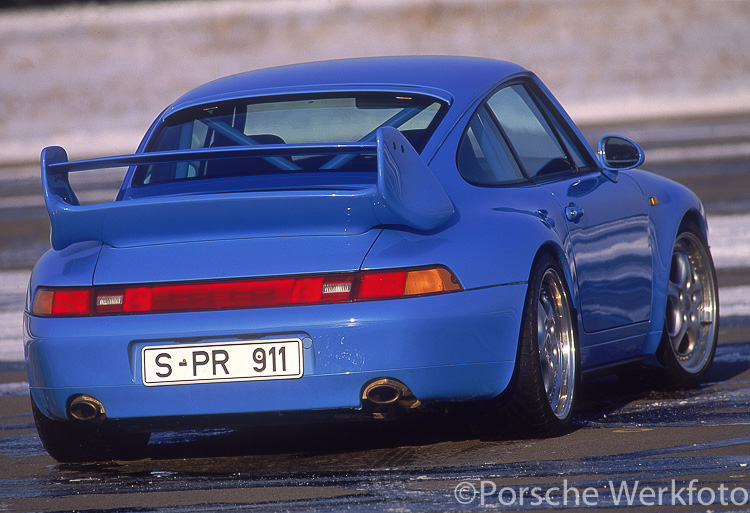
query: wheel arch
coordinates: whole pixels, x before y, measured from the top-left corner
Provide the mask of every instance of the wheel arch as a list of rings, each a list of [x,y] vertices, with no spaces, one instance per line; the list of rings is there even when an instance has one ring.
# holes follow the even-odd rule
[[[646,349],[648,353],[655,353],[661,341],[661,333],[666,318],[667,294],[673,249],[678,235],[691,227],[697,227],[704,241],[708,242],[708,226],[702,206],[699,204],[693,207],[684,209],[681,216],[667,226],[655,227],[661,235],[656,242],[660,245],[654,251],[653,296],[651,322],[651,335]]]
[[[652,313],[652,329],[656,330],[664,324],[664,310],[666,303],[666,290],[671,264],[672,253],[677,236],[682,232],[692,226],[697,226],[704,240],[708,241],[708,224],[700,207],[683,209],[681,217],[676,217],[667,224],[655,225],[657,235],[655,239],[658,246],[653,252],[654,256],[654,301]]]
[[[577,291],[574,268],[572,261],[567,258],[564,250],[559,246],[549,241],[540,246],[531,262],[530,266],[524,303],[524,309],[521,314],[523,319],[526,313],[525,308],[528,296],[531,292],[530,287],[533,280],[534,273],[538,271],[539,263],[543,257],[547,256],[554,260],[562,271],[565,285],[568,293],[568,300],[572,315],[576,321],[573,326],[576,339],[579,339],[579,335],[582,329],[577,300],[574,290]],[[516,358],[515,368],[508,388],[512,388],[515,384],[517,380],[519,368],[519,360]],[[520,354],[522,339],[522,330],[519,329],[517,355]],[[579,344],[580,350],[580,339]]]
[[[704,239],[708,242],[708,230],[709,232],[708,224],[703,213],[695,209],[689,209],[684,215],[677,231],[675,235],[687,229],[688,225],[693,224],[699,228]]]
[[[667,178],[639,169],[634,169],[621,172],[632,177],[639,185],[647,202],[651,235],[652,253],[652,300],[648,341],[644,347],[644,354],[654,354],[659,345],[666,315],[667,288],[673,248],[677,236],[688,224],[693,223],[699,228],[704,239],[708,240],[708,227],[703,206],[695,193],[686,187]]]
[[[532,275],[536,270],[539,261],[543,255],[548,255],[556,261],[562,271],[569,298],[570,307],[576,319],[576,334],[578,334],[580,327],[579,308],[578,310],[579,299],[575,267],[573,258],[568,256],[567,252],[560,246],[549,241],[540,246],[532,262],[529,272],[529,282]]]
[[[522,319],[522,326],[519,333],[517,355],[512,377],[506,390],[497,398],[504,406],[505,415],[525,427],[525,435],[538,436],[549,436],[563,432],[568,426],[575,407],[575,397],[580,384],[580,344],[578,340],[580,319],[573,300],[570,281],[574,276],[563,249],[551,242],[540,245],[530,267],[529,275]],[[541,357],[529,345],[528,333],[535,333],[538,328],[529,327],[528,322],[537,323],[537,316],[533,314],[529,318],[529,312],[540,286],[545,279],[546,272],[553,264],[562,274],[559,278],[568,296],[567,301],[571,317],[569,327],[572,331],[574,350],[573,357],[573,385],[566,388],[570,393],[570,401],[565,418],[559,416],[559,422],[551,422],[549,414],[541,404],[542,399],[533,392],[542,384],[540,371],[532,371],[529,358],[537,360]],[[530,409],[527,403],[533,399]],[[558,415],[551,409],[552,415]],[[539,391],[544,395],[544,388]]]
[[[668,276],[670,292],[665,305],[665,322],[660,344],[657,348],[656,355],[666,372],[669,384],[681,388],[690,388],[698,385],[706,375],[713,359],[718,336],[719,316],[718,287],[715,269],[706,236],[707,224],[686,213],[680,225],[672,251],[673,256],[670,264],[679,263],[677,273],[673,276],[671,268]]]

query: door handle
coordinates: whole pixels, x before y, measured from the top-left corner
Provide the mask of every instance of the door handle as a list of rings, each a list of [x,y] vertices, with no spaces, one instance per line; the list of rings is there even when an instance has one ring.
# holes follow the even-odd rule
[[[568,221],[574,222],[578,220],[584,213],[583,209],[571,202],[565,209],[565,214]]]

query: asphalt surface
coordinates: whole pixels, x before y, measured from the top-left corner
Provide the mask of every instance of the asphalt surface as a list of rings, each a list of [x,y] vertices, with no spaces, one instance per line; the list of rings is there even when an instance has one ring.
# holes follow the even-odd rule
[[[551,439],[526,439],[499,429],[487,429],[479,407],[408,417],[397,422],[297,425],[159,433],[152,437],[145,459],[74,465],[58,465],[44,452],[34,430],[21,362],[0,362],[0,511],[156,511],[469,511],[608,510],[625,507],[633,511],[750,511],[750,318],[739,311],[723,319],[716,359],[705,385],[689,391],[665,391],[646,378],[633,384],[611,376],[585,382],[574,424],[569,434]],[[626,125],[585,127],[591,141],[603,133],[618,132],[643,142],[647,155],[646,167],[690,186],[701,196],[709,213],[738,217],[750,212],[750,154],[745,146],[750,130],[750,118],[736,118],[666,121]],[[0,272],[25,272],[47,245],[47,222],[39,194],[37,169],[0,170]],[[721,292],[750,285],[750,255],[747,265],[735,265],[719,269]],[[0,297],[22,305],[23,292],[0,290]],[[98,191],[102,183],[88,186]]]

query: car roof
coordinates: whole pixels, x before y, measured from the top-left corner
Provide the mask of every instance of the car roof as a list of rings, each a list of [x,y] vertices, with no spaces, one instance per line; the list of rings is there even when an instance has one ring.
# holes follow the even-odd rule
[[[218,79],[193,89],[174,102],[165,112],[165,116],[187,107],[212,102],[245,97],[278,95],[313,92],[372,91],[411,91],[434,96],[450,103],[468,104],[499,81],[512,75],[526,71],[523,67],[504,61],[482,58],[442,56],[401,56],[397,57],[376,57],[323,61],[289,65],[251,71]]]

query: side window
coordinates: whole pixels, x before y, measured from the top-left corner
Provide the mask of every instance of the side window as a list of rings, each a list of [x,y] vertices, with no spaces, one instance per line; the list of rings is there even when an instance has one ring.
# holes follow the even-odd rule
[[[598,167],[583,144],[570,130],[562,119],[543,101],[536,101],[533,91],[523,84],[517,83],[498,90],[475,113],[460,143],[457,161],[459,172],[468,182],[480,185],[497,185],[515,183],[526,180],[566,173],[590,171]]]
[[[490,114],[482,107],[474,116],[460,144],[457,163],[459,171],[468,182],[480,185],[495,185],[520,181],[525,179],[524,176]]]
[[[589,153],[582,145],[580,139],[572,134],[569,126],[555,115],[548,106],[542,103],[542,109],[549,119],[565,147],[568,155],[574,165],[581,172],[594,170],[598,168],[598,163],[593,160]]]
[[[488,100],[487,105],[501,126],[525,172],[531,178],[548,174],[570,171],[575,169],[560,141],[542,113],[524,86],[517,84],[501,89]]]

